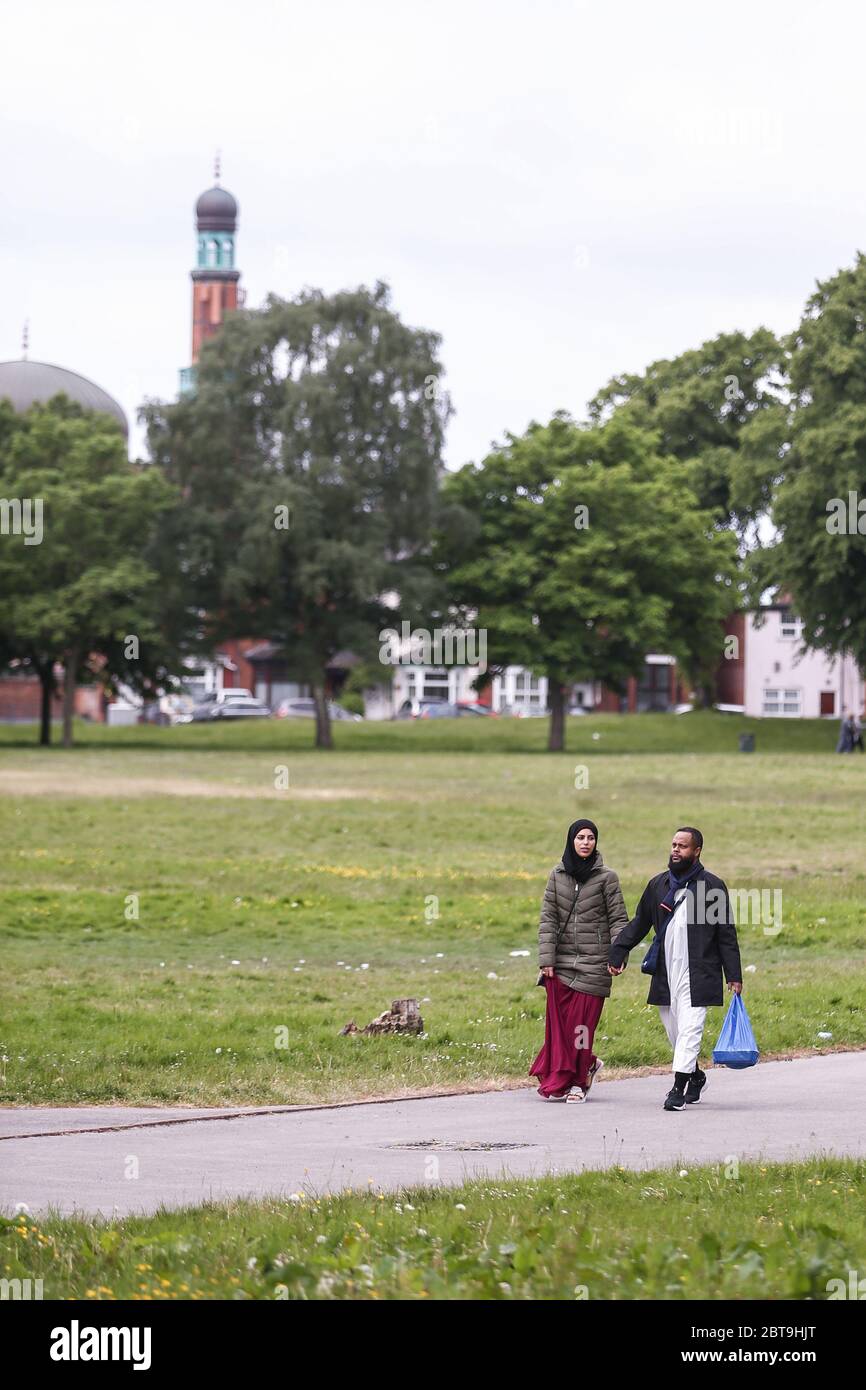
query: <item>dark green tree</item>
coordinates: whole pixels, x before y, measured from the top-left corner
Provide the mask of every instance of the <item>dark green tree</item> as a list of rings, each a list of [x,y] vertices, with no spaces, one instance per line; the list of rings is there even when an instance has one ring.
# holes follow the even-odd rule
[[[734,527],[741,536],[766,508],[774,458],[758,443],[763,417],[769,411],[778,428],[781,401],[785,398],[785,353],[775,335],[761,327],[749,335],[738,332],[723,334],[670,360],[658,360],[640,374],[622,374],[613,378],[589,403],[589,419],[597,425],[621,414],[639,428],[657,431],[660,452],[687,463],[693,486],[701,506],[712,511],[720,525]],[[750,434],[756,440],[749,449]],[[770,472],[761,472],[762,462]]]
[[[159,622],[159,583],[147,559],[162,515],[173,500],[171,490],[156,469],[129,463],[124,436],[116,422],[104,414],[85,411],[63,396],[19,414],[0,406],[0,490],[7,505],[18,503],[40,517],[39,535],[9,532],[0,537],[0,631],[6,654],[29,662],[42,684],[41,743],[50,743],[50,710],[56,663],[64,664],[64,745],[72,743],[73,696],[80,675],[91,674],[107,686],[122,676],[140,689],[169,677],[169,665]]]
[[[289,302],[271,296],[261,310],[234,313],[203,351],[194,395],[169,406],[152,403],[145,408],[151,454],[182,493],[165,538],[182,557],[183,598],[207,614],[207,641],[238,633],[267,636],[283,646],[295,678],[311,685],[316,702],[316,745],[332,746],[325,687],[327,666],[338,652],[349,648],[365,663],[378,657],[380,631],[396,620],[429,611],[433,586],[429,557],[444,428],[451,407],[441,385],[438,336],[404,324],[392,309],[386,284],[329,295],[311,289]]]
[[[776,461],[772,509],[775,537],[752,559],[759,585],[788,593],[804,623],[805,644],[837,655],[849,651],[866,670],[866,257],[859,253],[855,263],[819,285],[807,303],[800,325],[787,342],[792,398],[786,419],[766,440],[767,455]]]
[[[479,465],[469,465],[447,479],[443,489],[443,520],[436,553],[437,566],[447,579],[451,601],[464,623],[485,631],[490,661],[520,664],[548,678],[551,717],[548,748],[559,751],[564,745],[565,698],[573,681],[601,681],[620,690],[652,649],[674,654],[685,672],[700,681],[717,664],[722,648],[721,620],[736,603],[736,540],[730,532],[720,531],[694,494],[689,465],[659,453],[658,438],[619,416],[603,427],[581,428],[561,413],[545,426],[535,424],[521,437],[512,436]]]

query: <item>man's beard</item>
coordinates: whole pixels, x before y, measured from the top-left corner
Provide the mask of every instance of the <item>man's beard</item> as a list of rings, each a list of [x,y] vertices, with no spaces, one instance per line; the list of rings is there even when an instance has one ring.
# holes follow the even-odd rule
[[[669,871],[673,872],[676,877],[680,878],[694,867],[698,856],[694,856],[690,859],[682,858],[678,861],[674,861],[672,857],[669,857],[668,866]]]

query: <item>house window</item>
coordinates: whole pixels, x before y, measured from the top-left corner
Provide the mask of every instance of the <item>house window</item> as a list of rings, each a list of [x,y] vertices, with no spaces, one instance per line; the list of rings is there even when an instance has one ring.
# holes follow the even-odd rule
[[[800,637],[802,626],[802,620],[797,617],[789,610],[783,610],[780,614],[780,637],[784,639],[796,639]]]
[[[802,713],[802,692],[798,689],[777,689],[764,688],[763,695],[762,716],[767,717],[799,717]]]
[[[531,672],[524,670],[516,673],[514,679],[514,703],[519,706],[533,707],[540,708],[542,703],[541,686],[541,680]]]
[[[443,668],[425,668],[418,683],[421,687],[420,698],[424,700],[436,700],[447,701],[449,696],[449,678],[448,671]]]

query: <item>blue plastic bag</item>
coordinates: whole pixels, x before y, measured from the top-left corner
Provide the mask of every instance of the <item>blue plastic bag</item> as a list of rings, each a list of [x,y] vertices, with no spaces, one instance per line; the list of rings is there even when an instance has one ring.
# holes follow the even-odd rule
[[[714,1063],[736,1069],[742,1069],[755,1065],[759,1058],[759,1052],[746,1009],[739,994],[734,994],[713,1051]]]

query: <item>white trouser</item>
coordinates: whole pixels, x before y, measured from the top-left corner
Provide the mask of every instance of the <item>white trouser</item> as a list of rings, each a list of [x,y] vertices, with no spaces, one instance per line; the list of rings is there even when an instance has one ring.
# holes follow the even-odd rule
[[[687,899],[683,894],[670,920],[665,935],[664,948],[671,1003],[659,1006],[659,1014],[673,1049],[672,1069],[674,1073],[692,1073],[696,1070],[707,1012],[706,1007],[692,1007],[689,974],[687,923]]]

